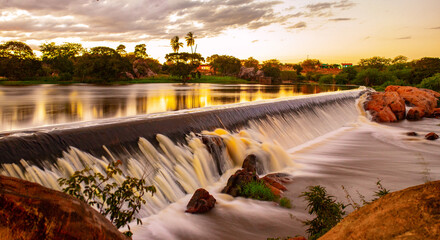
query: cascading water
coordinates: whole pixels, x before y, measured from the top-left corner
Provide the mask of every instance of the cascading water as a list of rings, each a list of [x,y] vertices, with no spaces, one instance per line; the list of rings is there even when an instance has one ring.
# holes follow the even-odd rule
[[[57,178],[69,176],[75,171],[80,170],[87,166],[97,171],[103,171],[110,161],[120,160],[124,161],[123,171],[125,175],[146,179],[148,184],[155,185],[159,191],[153,196],[146,196],[148,204],[140,211],[140,216],[145,217],[156,213],[170,204],[201,187],[207,187],[218,182],[221,176],[228,177],[231,170],[241,165],[247,154],[256,154],[264,166],[264,172],[280,171],[286,167],[292,167],[294,162],[286,150],[325,134],[356,120],[358,113],[354,104],[361,91],[357,90],[339,93],[325,94],[312,97],[280,99],[254,103],[245,105],[241,104],[213,109],[195,111],[193,110],[175,114],[190,119],[191,129],[198,130],[197,126],[207,126],[206,120],[215,119],[221,124],[215,127],[228,127],[229,131],[221,128],[211,131],[205,130],[193,133],[180,132],[181,136],[187,134],[184,141],[178,139],[172,140],[164,134],[157,134],[153,140],[144,132],[139,132],[135,146],[131,145],[115,147],[109,144],[102,147],[102,155],[72,146],[62,151],[62,155],[53,159],[53,148],[48,149],[47,160],[22,159],[11,163],[11,159],[2,160],[1,175],[12,176],[35,182],[54,189],[59,189]],[[65,142],[61,137],[72,138],[71,133],[82,129],[66,129],[69,135],[59,130],[56,135],[50,131],[45,132],[46,141]],[[27,137],[31,139],[37,135],[7,136],[2,138],[3,149],[8,141],[22,141]],[[205,114],[198,118],[191,115],[200,113]],[[26,147],[35,142],[27,141]],[[98,132],[100,126],[91,129]],[[112,125],[103,127],[108,130]],[[112,142],[110,138],[103,142]],[[179,133],[179,128],[173,131]],[[87,141],[86,138],[78,141]]]

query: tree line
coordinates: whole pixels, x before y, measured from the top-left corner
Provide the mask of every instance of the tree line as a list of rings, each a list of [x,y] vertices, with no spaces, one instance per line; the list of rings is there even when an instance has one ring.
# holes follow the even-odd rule
[[[204,61],[209,62],[213,74],[224,76],[238,76],[243,68],[253,69],[254,72],[261,71],[267,77],[271,77],[274,83],[289,81],[293,83],[308,82],[316,82],[324,84],[349,84],[371,86],[382,88],[390,84],[399,85],[419,85],[423,87],[440,90],[440,58],[427,57],[411,61],[404,56],[398,56],[393,59],[378,57],[361,59],[357,65],[344,68],[340,71],[329,74],[322,73],[320,69],[323,65],[318,59],[308,59],[296,64],[282,64],[278,59],[271,59],[261,63],[252,57],[245,60],[241,60],[233,56],[215,54],[206,58],[197,52],[196,36],[190,31],[185,37],[186,46],[191,48],[191,52],[178,52],[184,45],[178,36],[174,36],[170,41],[171,53],[165,55],[166,62],[162,64],[157,60],[148,56],[146,44],[139,44],[135,46],[134,52],[127,52],[125,46],[121,44],[115,49],[103,46],[87,49],[78,43],[64,43],[58,45],[54,43],[45,43],[40,46],[41,56],[37,57],[29,46],[23,42],[9,41],[0,45],[0,76],[5,77],[10,80],[30,80],[47,77],[60,81],[95,82],[107,82],[132,78],[142,78],[149,77],[151,72],[171,75],[185,82],[191,77],[201,76],[197,69]],[[331,69],[337,66],[330,65]]]

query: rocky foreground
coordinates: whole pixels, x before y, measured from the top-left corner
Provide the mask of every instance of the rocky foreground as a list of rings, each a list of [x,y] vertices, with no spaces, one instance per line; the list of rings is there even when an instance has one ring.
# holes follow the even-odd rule
[[[381,122],[396,122],[404,119],[413,120],[419,120],[425,117],[440,118],[440,109],[438,103],[440,97],[440,93],[427,89],[420,89],[415,87],[405,86],[388,86],[385,90],[385,92],[372,92],[368,93],[367,100],[364,104],[364,108],[370,113],[374,121]]]
[[[20,179],[0,175],[0,239],[4,240],[29,239],[69,239],[73,240],[78,239],[112,239],[116,240],[128,239],[126,236],[119,232],[117,228],[107,219],[98,212],[84,202],[77,199],[64,193],[47,188],[35,183],[28,182]]]
[[[350,214],[321,238],[319,240],[346,239],[354,239],[359,240],[366,239],[385,239],[389,240],[396,239],[440,239],[440,181],[436,181],[412,187],[399,191],[388,194]]]

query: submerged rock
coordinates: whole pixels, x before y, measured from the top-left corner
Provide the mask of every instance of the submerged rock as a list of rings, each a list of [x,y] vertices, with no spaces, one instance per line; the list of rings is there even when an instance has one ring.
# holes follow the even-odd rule
[[[236,171],[236,173],[231,176],[228,180],[227,184],[223,190],[222,189],[222,193],[225,193],[235,197],[239,196],[242,186],[243,186],[253,181],[258,181],[258,177],[255,172],[250,172],[245,169],[241,169]]]
[[[193,213],[204,213],[210,211],[215,206],[216,200],[213,196],[209,194],[209,192],[202,188],[198,188],[195,192],[187,205],[187,210],[184,212]]]
[[[415,132],[407,132],[406,135],[409,136],[417,136],[419,135]]]
[[[422,111],[421,109],[417,107],[414,107],[410,109],[409,110],[406,117],[408,119],[406,120],[415,121],[419,120],[423,117],[422,115]]]
[[[119,232],[115,226],[107,219],[94,209],[84,202],[66,194],[61,192],[46,188],[38,184],[11,177],[0,176],[0,239],[4,240],[13,239],[111,239],[128,239],[126,236]]]
[[[428,133],[426,136],[425,134],[425,139],[430,140],[435,140],[439,138],[439,137],[436,133],[432,132]]]
[[[358,240],[377,239],[440,239],[440,181],[435,181],[388,194],[350,214],[323,236],[319,240],[360,239]]]

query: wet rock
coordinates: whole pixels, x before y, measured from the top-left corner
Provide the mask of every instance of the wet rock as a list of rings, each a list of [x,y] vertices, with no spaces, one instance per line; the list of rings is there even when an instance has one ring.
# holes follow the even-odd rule
[[[439,137],[436,133],[432,132],[429,133],[425,135],[425,139],[430,140],[435,140],[439,138]]]
[[[213,196],[209,194],[209,192],[202,188],[196,190],[192,197],[187,205],[187,209],[185,212],[196,214],[194,213],[204,213],[210,211],[215,206],[216,200]]]
[[[249,68],[242,66],[239,72],[238,77],[243,79],[254,80],[256,76],[256,72],[254,68],[252,67]]]
[[[406,135],[409,136],[417,136],[419,135],[415,132],[407,132]]]
[[[440,118],[440,108],[435,108],[429,117],[434,118]]]
[[[359,240],[378,239],[440,239],[440,181],[435,181],[388,194],[350,214],[323,236],[319,240],[328,240],[355,239]]]
[[[211,155],[216,164],[216,165],[219,175],[222,175],[226,170],[226,165],[224,157],[224,150],[226,149],[226,145],[225,144],[220,136],[212,135],[202,135],[202,141],[205,146],[206,146],[208,151]]]
[[[421,109],[417,107],[414,107],[410,109],[409,110],[406,117],[408,119],[406,120],[415,121],[419,120],[423,117],[422,115],[422,111]]]
[[[397,92],[407,103],[420,109],[421,113],[420,113],[422,117],[429,116],[431,115],[433,111],[437,106],[437,102],[438,100],[436,96],[438,94],[434,94],[433,91],[422,90],[415,87],[403,86],[388,86],[385,90],[385,92]]]
[[[301,236],[297,236],[297,237],[290,238],[287,240],[307,240],[305,237]]]
[[[284,185],[275,178],[273,178],[269,176],[266,176],[260,179],[267,185],[269,185],[278,189],[282,191],[286,191],[287,189]]]
[[[61,192],[46,188],[38,184],[10,177],[0,176],[0,239],[73,239],[129,239],[120,233],[112,223],[98,212],[84,202]]]
[[[268,177],[274,179],[279,182],[284,183],[289,183],[293,182],[293,176],[289,174],[285,173],[270,173],[272,174],[268,174],[264,177]]]
[[[243,162],[242,167],[245,170],[249,172],[256,173],[257,171],[257,157],[253,154],[251,154],[247,156]]]
[[[381,122],[395,122],[404,118],[405,114],[405,105],[403,99],[398,96],[398,94],[392,93],[387,94],[380,92],[367,93],[369,94],[369,101],[366,102],[364,108],[369,111],[372,116],[374,121]],[[393,113],[392,107],[394,109]]]
[[[259,179],[255,172],[250,172],[244,169],[241,169],[236,171],[236,173],[231,176],[228,180],[227,184],[223,190],[222,189],[222,193],[225,193],[235,197],[239,196],[240,192],[242,186],[249,183],[253,181],[258,181]]]

